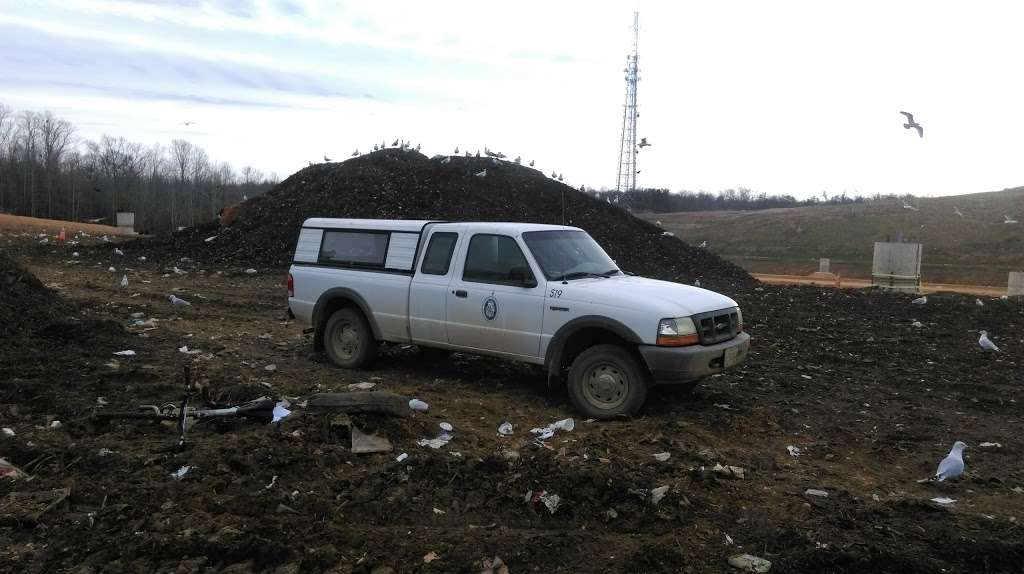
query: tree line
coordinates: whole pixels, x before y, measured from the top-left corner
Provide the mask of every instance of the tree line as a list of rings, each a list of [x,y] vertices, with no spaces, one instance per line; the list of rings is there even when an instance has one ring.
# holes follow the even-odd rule
[[[757,210],[822,205],[841,205],[900,198],[911,199],[911,195],[901,196],[877,194],[873,196],[849,196],[845,193],[830,196],[827,192],[805,199],[798,199],[790,195],[769,195],[763,192],[759,193],[743,187],[736,189],[728,189],[715,193],[703,191],[686,191],[672,192],[667,189],[640,189],[630,192],[621,192],[607,189],[585,191],[599,199],[606,200],[633,211],[643,211],[659,213],[693,211],[738,210]]]
[[[95,141],[79,138],[75,125],[49,112],[16,111],[0,102],[0,212],[37,217],[78,221],[94,221],[114,225],[116,211],[134,211],[136,231],[152,233],[164,233],[213,219],[222,207],[265,192],[277,183],[278,177],[247,165],[237,172],[230,164],[212,159],[203,148],[181,139],[174,139],[168,147],[156,142],[150,146],[105,134]]]

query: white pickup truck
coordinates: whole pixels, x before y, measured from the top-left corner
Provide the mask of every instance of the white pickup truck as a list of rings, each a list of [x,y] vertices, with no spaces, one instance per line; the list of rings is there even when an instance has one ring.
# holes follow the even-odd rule
[[[421,347],[494,356],[545,366],[549,382],[565,383],[573,405],[587,417],[605,419],[633,415],[644,403],[649,385],[666,383],[689,384],[742,362],[748,354],[749,340],[737,302],[718,293],[690,286],[624,274],[587,232],[575,227],[519,223],[453,222],[312,218],[303,223],[288,278],[289,312],[300,322],[314,328],[314,345],[340,367],[357,368],[373,360],[380,342],[414,344]]]

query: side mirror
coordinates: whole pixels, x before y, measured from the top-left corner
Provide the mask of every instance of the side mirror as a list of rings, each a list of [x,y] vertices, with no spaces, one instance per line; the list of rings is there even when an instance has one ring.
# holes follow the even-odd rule
[[[523,287],[529,288],[533,288],[537,286],[537,282],[533,275],[527,267],[514,267],[509,270],[509,280]]]

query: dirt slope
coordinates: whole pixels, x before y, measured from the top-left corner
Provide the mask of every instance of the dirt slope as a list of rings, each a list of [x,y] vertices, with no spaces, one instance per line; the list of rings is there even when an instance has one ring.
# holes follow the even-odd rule
[[[615,206],[594,199],[525,166],[483,158],[458,157],[429,159],[418,153],[389,149],[338,163],[318,164],[297,172],[265,195],[242,204],[232,225],[224,229],[213,225],[176,234],[160,251],[168,255],[187,253],[199,260],[236,262],[240,265],[283,267],[289,264],[302,221],[309,217],[392,218],[412,219],[510,221],[563,224],[563,199],[566,224],[579,226],[595,237],[624,269],[635,273],[690,283],[697,278],[710,287],[747,286],[755,283],[744,270],[707,252],[684,243]]]

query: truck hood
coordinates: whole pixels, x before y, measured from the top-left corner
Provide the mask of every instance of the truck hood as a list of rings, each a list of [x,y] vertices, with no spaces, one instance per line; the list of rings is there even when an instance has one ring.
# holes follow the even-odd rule
[[[607,278],[592,278],[573,280],[564,285],[559,282],[552,282],[549,286],[564,289],[563,299],[626,308],[636,311],[649,310],[658,318],[681,317],[738,306],[734,300],[718,293],[697,287],[676,283],[635,276],[615,276]]]

